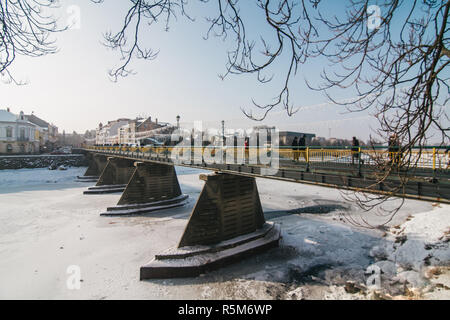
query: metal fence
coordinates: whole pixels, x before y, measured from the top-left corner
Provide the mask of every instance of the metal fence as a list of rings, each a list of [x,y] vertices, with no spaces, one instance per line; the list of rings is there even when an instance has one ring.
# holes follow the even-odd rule
[[[269,146],[261,147],[215,147],[211,146],[201,147],[165,147],[161,146],[147,147],[91,146],[86,149],[102,151],[112,154],[123,155],[133,157],[146,157],[169,158],[175,153],[180,157],[186,156],[190,156],[192,160],[204,161],[205,157],[215,156],[221,153],[223,159],[233,159],[238,162],[243,163],[260,164],[259,160],[262,156],[267,157],[277,157],[281,164],[287,165],[304,164],[311,166],[319,165],[324,166],[343,165],[352,166],[356,165],[361,166],[379,166],[385,164],[400,164],[412,167],[437,170],[450,170],[450,152],[437,148],[421,150],[412,150],[408,153],[402,152],[391,152],[381,149],[375,150],[360,148],[356,151],[349,149],[323,148],[313,148],[307,147],[302,150],[294,149],[290,147],[280,147],[274,148]]]

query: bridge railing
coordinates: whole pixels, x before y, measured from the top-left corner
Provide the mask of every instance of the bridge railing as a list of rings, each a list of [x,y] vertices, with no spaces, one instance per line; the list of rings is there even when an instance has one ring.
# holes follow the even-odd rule
[[[445,170],[449,169],[450,159],[450,153],[435,148],[430,150],[413,150],[407,154],[403,152],[392,152],[380,150],[363,150],[361,153],[361,160],[363,164],[372,165],[379,165],[385,163],[401,163],[406,166],[420,168],[438,170]]]
[[[294,149],[291,147],[281,147],[273,148],[269,146],[259,147],[216,147],[212,146],[200,147],[169,147],[165,146],[145,147],[96,146],[87,148],[114,154],[135,157],[171,158],[172,153],[176,152],[181,157],[190,153],[192,160],[203,161],[206,156],[210,155],[214,157],[218,152],[222,152],[223,159],[230,158],[230,151],[232,154],[232,159],[237,159],[243,163],[247,163],[248,159],[257,159],[256,164],[261,164],[257,161],[263,156],[269,156],[273,153],[279,155],[280,166],[288,166],[298,164],[304,164],[312,168],[316,166],[332,167],[337,165],[352,167],[356,165],[361,166],[379,166],[385,164],[396,163],[400,163],[419,168],[438,170],[450,170],[450,152],[446,152],[442,149],[437,148],[421,150],[412,150],[406,159],[405,153],[399,152],[390,152],[385,149],[378,149],[378,150],[358,148],[358,151],[350,149],[325,148],[314,148],[306,147],[303,149]]]

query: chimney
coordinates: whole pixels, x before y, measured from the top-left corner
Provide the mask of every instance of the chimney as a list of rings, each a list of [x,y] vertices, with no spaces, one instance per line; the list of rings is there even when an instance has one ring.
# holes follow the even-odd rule
[[[156,117],[155,122],[157,125],[158,123],[158,119]]]
[[[8,106],[7,111],[8,112],[10,112],[10,108]]]

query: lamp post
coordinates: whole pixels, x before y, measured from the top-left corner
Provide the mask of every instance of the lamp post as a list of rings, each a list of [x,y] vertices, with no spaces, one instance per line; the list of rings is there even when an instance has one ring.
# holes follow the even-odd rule
[[[225,144],[225,136],[224,129],[225,121],[223,120],[221,121],[222,127],[222,148]]]

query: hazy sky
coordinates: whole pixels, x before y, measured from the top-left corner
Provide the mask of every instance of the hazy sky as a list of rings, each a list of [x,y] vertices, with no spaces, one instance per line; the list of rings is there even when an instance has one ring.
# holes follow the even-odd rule
[[[132,68],[138,73],[114,84],[108,77],[108,70],[119,64],[119,55],[102,46],[102,33],[108,30],[117,31],[130,1],[106,1],[102,5],[94,4],[88,0],[63,0],[61,4],[61,24],[65,24],[69,17],[67,10],[72,4],[80,8],[80,27],[57,35],[59,53],[39,58],[18,57],[11,71],[17,78],[30,82],[25,86],[0,84],[0,108],[10,107],[13,112],[34,113],[38,116],[57,125],[61,130],[83,132],[97,127],[98,123],[122,117],[132,118],[141,115],[151,116],[165,122],[174,122],[179,113],[182,122],[202,120],[220,126],[220,121],[225,119],[227,127],[248,127],[255,124],[246,119],[239,108],[251,106],[251,99],[261,102],[267,102],[277,94],[279,87],[276,82],[264,85],[259,84],[254,76],[231,76],[223,81],[217,76],[225,70],[226,52],[230,44],[214,37],[207,41],[203,39],[208,26],[204,19],[210,8],[203,11],[191,10],[196,22],[192,23],[181,17],[173,23],[169,32],[165,32],[163,25],[154,26],[152,31],[143,34],[149,46],[161,52],[155,61],[133,61]],[[290,118],[278,108],[263,124],[277,125],[281,129],[315,133],[320,136],[336,136],[350,138],[355,134],[366,141],[372,127],[376,127],[376,120],[370,118],[367,113],[348,114],[338,106],[323,105],[327,100],[321,93],[309,91],[304,82],[305,75],[315,80],[324,66],[317,62],[300,69],[296,78],[291,85],[291,90],[296,106],[304,106],[303,111]],[[313,109],[310,105],[320,105]],[[348,97],[344,92],[341,97]],[[284,71],[282,63],[279,68]]]

